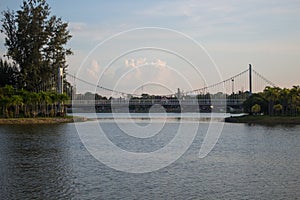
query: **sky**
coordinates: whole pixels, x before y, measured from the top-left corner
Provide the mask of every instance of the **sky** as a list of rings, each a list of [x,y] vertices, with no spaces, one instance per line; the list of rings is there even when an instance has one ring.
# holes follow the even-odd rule
[[[75,54],[68,57],[68,72],[92,83],[130,93],[137,92],[171,93],[180,88],[186,91],[196,89],[226,79],[247,69],[250,62],[256,71],[263,75],[280,87],[291,87],[300,83],[300,0],[213,0],[209,1],[203,0],[128,1],[102,1],[90,0],[86,1],[68,0],[48,0],[51,10],[51,14],[60,17],[69,24],[69,29],[73,37],[68,44]],[[9,0],[1,0],[0,5],[0,11],[8,9],[18,10],[23,1]],[[98,89],[75,81],[79,92],[92,91]],[[0,55],[5,54],[4,37],[3,33],[0,37]]]

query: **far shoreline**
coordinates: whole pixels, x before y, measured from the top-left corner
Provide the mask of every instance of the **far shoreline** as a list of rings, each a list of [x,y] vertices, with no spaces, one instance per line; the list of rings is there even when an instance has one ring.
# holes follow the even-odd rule
[[[35,118],[0,118],[0,125],[6,125],[25,124],[59,124],[66,123],[83,122],[87,120],[87,119],[83,117],[37,117]]]
[[[260,115],[245,115],[241,116],[233,116],[225,118],[225,122],[230,123],[239,123],[258,124],[277,125],[300,125],[300,116],[278,116]]]
[[[223,120],[227,123],[240,123],[255,124],[276,125],[300,125],[300,116],[278,116],[258,115],[244,115],[240,116],[233,116],[227,117]],[[47,117],[25,118],[0,118],[0,125],[5,125],[26,124],[61,124],[66,123],[83,122],[89,120],[85,117],[73,116],[67,116],[65,117]]]

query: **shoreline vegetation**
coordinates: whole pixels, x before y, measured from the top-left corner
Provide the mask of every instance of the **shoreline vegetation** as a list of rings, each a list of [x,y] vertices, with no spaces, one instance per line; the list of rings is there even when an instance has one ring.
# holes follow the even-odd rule
[[[68,28],[68,23],[63,21],[61,18],[51,14],[51,10],[46,1],[40,0],[24,0],[20,9],[16,11],[8,9],[2,12],[2,16],[0,30],[5,36],[5,40],[4,45],[7,49],[4,60],[0,56],[0,124],[38,124],[61,123],[71,122],[80,118],[66,117],[68,100],[93,100],[111,103],[114,99],[112,96],[108,97],[88,92],[84,94],[76,94],[75,89],[67,79],[67,69],[68,71],[67,57],[73,54],[72,49],[67,46],[72,37]],[[253,123],[278,124],[300,124],[300,86],[294,86],[290,89],[286,88],[280,88],[269,82],[272,86],[267,86],[262,92],[252,93],[251,89],[248,91],[240,91],[229,93],[218,92],[214,94],[205,89],[203,93],[201,92],[195,96],[182,93],[179,88],[177,93],[169,97],[157,95],[143,94],[139,97],[128,93],[129,103],[129,110],[139,112],[153,110],[153,105],[158,104],[164,107],[166,111],[176,112],[181,110],[180,99],[197,99],[199,103],[199,110],[207,112],[211,111],[212,106],[211,101],[214,99],[226,99],[237,104],[227,107],[228,111],[238,110],[245,113],[249,113],[249,116],[229,118],[224,120],[228,122]],[[111,106],[105,106],[101,104],[92,108],[99,112],[107,111],[111,111]],[[121,96],[115,98],[121,100],[124,93],[117,92]],[[241,106],[237,100],[245,100]],[[141,105],[133,103],[140,101]],[[260,116],[259,113],[264,113],[264,116]],[[204,106],[199,102],[205,102]],[[173,101],[171,105],[166,104]]]
[[[224,121],[227,123],[243,123],[251,124],[274,125],[300,125],[300,116],[279,116],[259,115],[244,115],[240,116],[233,116],[225,118]],[[30,125],[35,124],[60,124],[65,123],[84,122],[88,120],[88,119],[84,117],[72,116],[67,116],[63,117],[47,117],[25,118],[0,118],[0,125],[11,125],[26,124]]]
[[[87,121],[87,119],[83,117],[76,117],[69,116],[65,117],[45,117],[27,118],[0,118],[0,125],[8,125],[25,124],[58,124],[65,123],[82,122]]]
[[[51,9],[47,2],[43,0],[24,0],[19,9],[15,11],[8,8],[1,13],[1,19],[0,32],[4,34],[5,38],[4,46],[6,47],[5,58],[0,57],[0,124],[36,124],[59,123],[72,122],[73,118],[66,117],[66,108],[65,103],[70,100],[74,90],[73,86],[68,81],[66,75],[68,68],[67,57],[73,54],[72,50],[67,45],[72,37],[68,28],[69,24],[65,22],[61,18],[51,14]]]
[[[278,116],[260,115],[245,115],[241,116],[233,116],[225,118],[225,122],[232,123],[242,123],[255,124],[274,125],[300,125],[300,116]]]

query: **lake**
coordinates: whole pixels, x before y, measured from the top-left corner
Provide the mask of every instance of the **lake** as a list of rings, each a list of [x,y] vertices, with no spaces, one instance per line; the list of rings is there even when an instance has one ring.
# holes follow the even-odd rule
[[[152,122],[147,114],[132,114],[134,124],[141,128],[151,125],[151,129],[162,128],[156,135],[147,135],[143,138],[138,138],[124,134],[123,128],[128,128],[131,121],[123,115],[113,116],[109,114],[96,114],[97,119],[78,124],[36,125],[0,125],[0,164],[1,188],[0,199],[298,199],[300,195],[300,126],[270,126],[239,124],[224,124],[221,135],[211,152],[205,158],[199,158],[199,151],[211,121],[207,119],[209,114],[198,116],[194,114],[187,114],[183,116],[176,114],[170,114],[166,117],[159,114],[150,115]],[[198,125],[197,132],[186,152],[174,162],[160,169],[146,173],[130,173],[111,168],[94,158],[87,149],[82,140],[82,135],[77,133],[78,128],[87,132],[91,131],[96,126],[101,126],[109,140],[125,151],[140,153],[145,152],[151,153],[160,149],[172,142],[181,124],[188,126]],[[224,114],[214,114],[211,123],[220,124]],[[160,158],[165,159],[177,153],[174,146],[174,151],[167,152]],[[112,160],[116,159],[116,153],[106,152]],[[134,132],[135,128],[129,127],[136,135],[145,133]],[[94,116],[90,114],[82,114],[89,118]],[[144,166],[142,162],[140,167],[148,167],[151,163]],[[188,138],[188,131],[184,133]]]

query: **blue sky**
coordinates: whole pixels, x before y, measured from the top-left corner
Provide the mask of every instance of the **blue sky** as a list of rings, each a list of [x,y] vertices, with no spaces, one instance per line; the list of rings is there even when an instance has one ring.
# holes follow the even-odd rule
[[[73,37],[69,44],[75,55],[68,57],[69,72],[74,74],[81,70],[84,77],[89,80],[95,81],[92,76],[104,71],[104,67],[100,61],[94,60],[85,64],[81,64],[95,46],[109,37],[120,32],[141,27],[159,27],[171,29],[181,32],[191,37],[203,46],[217,65],[222,78],[226,78],[243,71],[251,62],[255,69],[283,88],[295,85],[300,85],[300,0],[294,0],[218,0],[206,1],[202,0],[172,1],[101,1],[91,0],[87,1],[55,0],[49,0],[52,14],[61,17],[64,21],[69,22],[69,27]],[[140,54],[122,58],[118,65],[129,65],[128,60],[139,62],[144,59],[152,63],[168,63],[168,65],[175,65],[175,59],[157,55],[153,58],[149,58],[149,54]],[[17,11],[22,1],[2,0],[0,4],[1,11],[9,8]],[[190,79],[196,79],[190,83],[192,88],[198,88],[203,86],[202,81],[197,81],[197,77],[186,77]],[[161,68],[155,68],[161,70],[160,76],[165,77],[169,76],[174,77],[168,71]],[[0,49],[1,55],[5,52],[3,35],[0,36],[1,42]],[[116,82],[110,82],[107,77],[106,87],[113,87]],[[188,89],[179,83],[169,89],[174,90],[178,87]],[[150,76],[145,72],[138,77],[142,79]],[[154,36],[144,34],[144,41]],[[128,80],[132,85],[138,87],[137,83],[132,80]],[[158,75],[154,73],[154,80],[159,79]],[[112,70],[108,73],[116,73],[118,70]],[[170,46],[175,42],[170,40]],[[104,58],[103,54],[98,56]],[[128,42],[133,42],[133,38]]]

